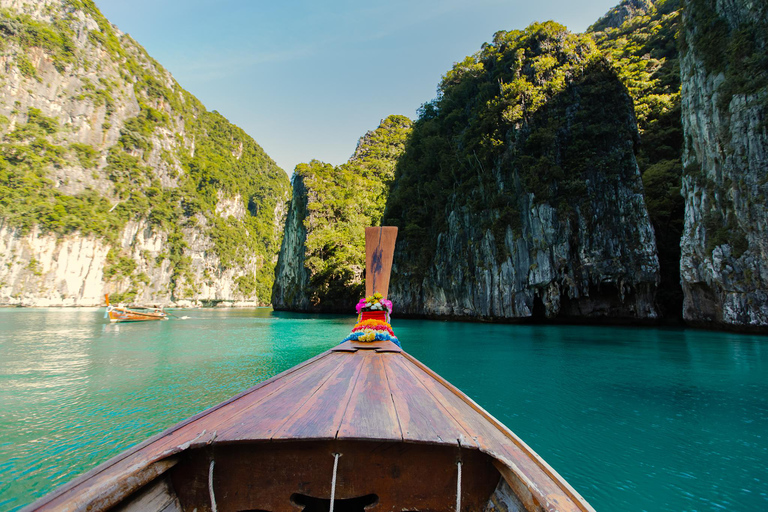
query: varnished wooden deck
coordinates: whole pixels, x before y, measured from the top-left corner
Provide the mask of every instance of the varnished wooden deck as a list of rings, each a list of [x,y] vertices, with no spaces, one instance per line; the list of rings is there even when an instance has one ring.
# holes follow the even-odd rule
[[[390,342],[357,345],[347,342],[254,387],[227,401],[201,413],[110,460],[33,505],[30,509],[76,510],[94,501],[108,503],[115,498],[104,494],[113,481],[129,478],[138,482],[151,480],[175,454],[191,448],[220,443],[230,443],[347,440],[367,440],[460,446],[485,452],[498,460],[497,468],[508,480],[529,509],[534,510],[538,504],[551,511],[589,511],[593,510],[569,485],[515,435],[462,393]]]

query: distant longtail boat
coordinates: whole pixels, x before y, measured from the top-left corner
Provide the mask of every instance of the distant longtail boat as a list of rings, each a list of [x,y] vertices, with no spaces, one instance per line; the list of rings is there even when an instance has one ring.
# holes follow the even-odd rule
[[[120,305],[114,306],[110,304],[109,295],[105,294],[106,307],[105,317],[109,318],[110,322],[131,322],[157,320],[168,320],[168,315],[160,308],[136,307],[128,307]]]
[[[366,297],[358,305],[358,322],[343,343],[177,425],[120,454],[27,507],[28,511],[59,510],[266,512],[327,511],[478,511],[571,511],[594,512],[591,506],[524,442],[471,399],[403,350],[390,325],[391,302],[386,299],[397,228],[383,227],[366,229]]]

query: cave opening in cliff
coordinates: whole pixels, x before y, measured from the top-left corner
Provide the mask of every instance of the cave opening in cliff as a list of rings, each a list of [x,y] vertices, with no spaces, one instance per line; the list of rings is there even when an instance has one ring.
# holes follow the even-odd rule
[[[543,301],[539,295],[534,295],[533,305],[532,312],[532,319],[535,321],[542,321],[546,320],[546,308]]]

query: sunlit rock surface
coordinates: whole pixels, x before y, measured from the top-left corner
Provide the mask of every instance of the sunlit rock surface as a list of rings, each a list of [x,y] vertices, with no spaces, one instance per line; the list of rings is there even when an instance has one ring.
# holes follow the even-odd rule
[[[768,53],[768,7],[766,3],[743,0],[688,0],[684,9],[684,32],[681,64],[682,92],[682,111],[685,134],[683,193],[686,202],[685,225],[682,241],[681,276],[685,294],[684,317],[691,325],[761,331],[768,330],[768,212],[765,202],[768,189]]]

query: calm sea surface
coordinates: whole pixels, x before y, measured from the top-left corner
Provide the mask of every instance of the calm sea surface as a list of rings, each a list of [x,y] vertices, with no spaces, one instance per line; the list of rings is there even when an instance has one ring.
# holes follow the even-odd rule
[[[600,511],[768,511],[768,337],[746,336],[693,330],[551,326],[522,326],[395,320],[395,329],[405,348],[469,395],[517,433]],[[175,311],[190,318],[142,324],[108,324],[97,310],[0,309],[0,511],[17,509],[122,450],[199,411],[331,347],[348,334],[355,318],[274,313],[267,309]]]

